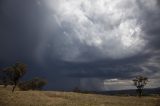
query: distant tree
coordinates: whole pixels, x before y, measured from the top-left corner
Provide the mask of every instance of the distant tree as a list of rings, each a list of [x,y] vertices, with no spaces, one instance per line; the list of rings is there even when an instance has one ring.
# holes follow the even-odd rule
[[[148,80],[148,78],[143,76],[139,76],[137,77],[133,80],[134,84],[137,88],[137,92],[139,97],[141,97],[143,93],[144,86],[147,84]]]
[[[43,79],[39,78],[34,78],[31,82],[32,90],[42,90],[42,89],[47,83],[47,81]]]
[[[42,89],[47,83],[47,81],[43,79],[39,78],[35,78],[29,81],[26,81],[22,82],[18,85],[21,90],[42,90]]]
[[[13,83],[13,87],[12,91],[13,93],[21,77],[24,76],[25,72],[26,74],[26,65],[22,63],[17,63],[12,66],[8,67],[4,69],[5,75],[6,76],[5,81],[7,78],[8,82],[12,82]],[[7,86],[6,84],[5,86]]]
[[[73,92],[81,92],[81,90],[77,87],[76,86],[73,90]]]

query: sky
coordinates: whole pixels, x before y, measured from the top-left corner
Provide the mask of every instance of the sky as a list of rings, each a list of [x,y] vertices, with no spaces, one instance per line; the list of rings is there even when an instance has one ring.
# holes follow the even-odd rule
[[[41,77],[47,79],[48,83],[45,89],[54,90],[71,90],[77,87],[83,90],[94,90],[99,91],[129,89],[135,89],[132,80],[137,76],[142,75],[149,78],[147,88],[151,88],[160,87],[160,41],[160,0],[57,0],[0,0],[0,67],[2,68],[14,64],[17,60],[27,64],[28,68],[28,71],[24,79],[31,79],[34,77]]]

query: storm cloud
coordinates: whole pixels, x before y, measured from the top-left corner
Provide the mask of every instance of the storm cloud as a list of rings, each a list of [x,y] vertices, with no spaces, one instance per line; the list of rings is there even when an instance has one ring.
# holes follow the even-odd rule
[[[55,3],[55,0],[49,0],[50,7],[54,11],[53,15],[53,19],[57,21],[57,26],[63,31],[63,35],[60,35],[66,38],[65,43],[65,49],[63,44],[60,48],[64,48],[64,54],[62,54],[64,60],[73,61],[82,61],[96,59],[105,59],[103,58],[119,59],[132,56],[144,50],[144,48],[147,42],[144,38],[144,33],[142,27],[143,23],[141,20],[142,16],[141,15],[143,11],[137,6],[137,2],[134,0],[129,1],[127,0],[124,1],[120,0],[116,1],[104,0],[98,0],[93,2],[92,0],[78,0],[80,1],[68,0],[70,1],[61,0]],[[93,58],[87,58],[86,54],[90,54],[88,55]]]
[[[28,63],[31,70],[38,70],[36,71],[29,71],[28,76],[36,75],[36,73],[47,78],[50,82],[48,86],[49,89],[71,89],[76,86],[78,86],[83,89],[90,90],[107,90],[116,89],[119,85],[119,89],[132,88],[130,81],[133,78],[138,75],[144,75],[152,79],[149,87],[157,87],[160,74],[160,45],[159,41],[160,37],[160,8],[158,0],[76,0],[30,0],[16,0],[12,1],[8,0],[0,0],[0,51],[1,49],[0,58],[0,63],[5,65],[10,64],[18,60]]]

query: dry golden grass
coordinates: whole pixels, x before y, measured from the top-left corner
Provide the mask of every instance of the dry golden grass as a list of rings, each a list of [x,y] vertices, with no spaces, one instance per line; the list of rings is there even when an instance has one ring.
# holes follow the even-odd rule
[[[85,94],[69,92],[65,92],[47,91],[16,91],[13,93],[9,90],[1,87],[0,90],[0,106],[160,106],[160,98],[158,97],[141,97],[143,98],[134,97],[128,96],[130,97],[114,96],[110,96],[91,94]]]

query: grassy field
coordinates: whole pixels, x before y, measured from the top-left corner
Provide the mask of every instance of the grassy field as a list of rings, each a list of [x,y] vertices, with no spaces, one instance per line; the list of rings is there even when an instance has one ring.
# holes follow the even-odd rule
[[[16,91],[13,93],[8,89],[7,89],[0,87],[0,106],[160,106],[160,98],[158,97],[143,97],[141,98],[129,96],[124,97],[120,96],[108,96],[92,94],[85,94],[69,92],[65,92],[47,91]]]

